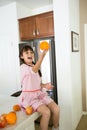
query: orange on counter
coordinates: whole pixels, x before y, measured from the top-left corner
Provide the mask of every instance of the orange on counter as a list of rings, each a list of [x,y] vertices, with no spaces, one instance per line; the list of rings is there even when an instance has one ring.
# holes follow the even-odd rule
[[[16,111],[20,111],[21,109],[19,105],[17,104],[16,103],[13,107],[13,110]]]
[[[29,107],[26,107],[25,111],[27,112],[25,113],[29,115],[33,113],[33,108],[31,106],[27,106]]]
[[[2,128],[6,127],[7,123],[6,119],[5,118],[4,114],[3,113],[0,117],[0,128]]]
[[[41,50],[48,50],[50,47],[49,43],[47,41],[43,41],[39,44],[41,45],[39,46]]]
[[[17,119],[17,117],[16,112],[12,112],[14,111],[10,112],[5,116],[7,117],[5,117],[8,124],[15,124]]]
[[[5,118],[7,114],[8,113],[4,113],[0,115],[3,116]]]

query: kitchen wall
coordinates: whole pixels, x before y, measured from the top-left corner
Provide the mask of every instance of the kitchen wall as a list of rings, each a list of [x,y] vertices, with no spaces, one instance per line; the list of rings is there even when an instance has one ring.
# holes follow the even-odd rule
[[[10,95],[20,87],[19,78],[19,72],[18,74],[19,70],[17,69],[19,69],[18,52],[18,31],[17,18],[16,3],[14,3],[1,7],[0,8],[0,92],[1,94],[5,94]]]
[[[85,51],[84,36],[84,24],[87,24],[87,12],[86,14],[87,10],[87,0],[80,0],[80,38],[81,52],[81,68],[82,82],[82,97],[83,111],[86,111],[87,110],[86,107],[87,103],[86,98],[87,94],[86,96],[86,81],[87,83],[86,79],[85,75],[86,77],[85,72],[85,61],[86,63],[85,58]]]
[[[75,32],[79,33],[79,0],[67,0],[63,1],[63,2],[58,0],[54,0],[53,4],[54,10],[54,14],[55,32],[56,52],[57,58],[56,56],[57,66],[57,73],[58,91],[58,99],[60,107],[60,130],[75,130],[78,123],[81,117],[82,113],[82,104],[81,85],[81,78],[80,53],[80,49],[78,53],[76,53],[71,51],[71,31],[75,31]]]
[[[73,110],[72,115],[73,119],[73,123],[74,129],[79,120],[81,116],[82,112],[82,89],[81,82],[82,84],[81,80],[82,82],[81,77],[81,54],[80,43],[80,39],[79,41],[79,52],[71,52],[71,71],[72,75],[71,73],[72,79],[72,94],[73,98],[72,96],[73,102]],[[70,0],[70,9],[69,7],[70,13],[70,31],[73,31],[79,34],[79,39],[80,37],[80,27],[79,22],[80,24],[79,19],[79,0]]]
[[[33,10],[32,13],[34,15],[46,12],[53,10],[53,5],[50,5],[46,6]]]
[[[26,17],[33,15],[34,15],[46,12],[53,10],[53,5],[50,5],[46,6],[36,9],[32,10],[18,3],[16,4],[17,6],[17,17],[18,19]]]
[[[85,46],[85,76],[86,76],[85,79],[86,79],[86,88],[85,89],[86,89],[86,91],[85,91],[85,96],[86,96],[86,111],[87,111],[87,24],[84,25],[84,46]],[[87,113],[87,112],[86,113]]]
[[[17,16],[18,20],[20,18],[26,17],[32,15],[32,10],[24,6],[17,2],[16,5],[17,9],[16,7],[17,11]]]

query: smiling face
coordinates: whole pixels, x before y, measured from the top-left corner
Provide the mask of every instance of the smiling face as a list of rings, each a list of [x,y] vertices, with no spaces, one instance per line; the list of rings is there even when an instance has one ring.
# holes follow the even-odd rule
[[[20,57],[22,60],[22,62],[23,60],[25,64],[26,63],[28,65],[32,65],[32,63],[34,59],[34,53],[32,49],[30,48],[26,48],[25,50],[25,47],[22,51],[22,53]]]

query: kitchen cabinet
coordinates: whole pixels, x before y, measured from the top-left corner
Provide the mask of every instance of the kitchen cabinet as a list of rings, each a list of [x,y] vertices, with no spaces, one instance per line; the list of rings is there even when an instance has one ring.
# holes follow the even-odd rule
[[[29,18],[24,18],[19,20],[19,30],[20,40],[26,40],[33,39],[35,36],[35,30],[36,32],[35,27],[36,23],[35,22],[35,18],[33,17],[27,17]]]
[[[25,40],[29,40],[39,38],[49,37],[54,36],[54,24],[53,15],[53,11],[52,11],[50,12],[49,12],[33,16],[32,16],[25,18],[19,19],[19,31],[20,39],[21,41]]]

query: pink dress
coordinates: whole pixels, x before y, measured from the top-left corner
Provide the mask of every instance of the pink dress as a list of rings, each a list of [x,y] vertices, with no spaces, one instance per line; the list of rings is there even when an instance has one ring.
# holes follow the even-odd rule
[[[40,105],[44,104],[48,105],[49,103],[53,101],[47,94],[47,92],[42,89],[40,85],[41,81],[41,77],[39,76],[38,72],[36,73],[32,71],[32,67],[29,66],[25,64],[22,64],[20,69],[21,77],[22,92],[20,96],[19,97],[19,103],[21,107],[26,108],[28,106],[32,106],[35,111],[37,110],[37,109]]]

